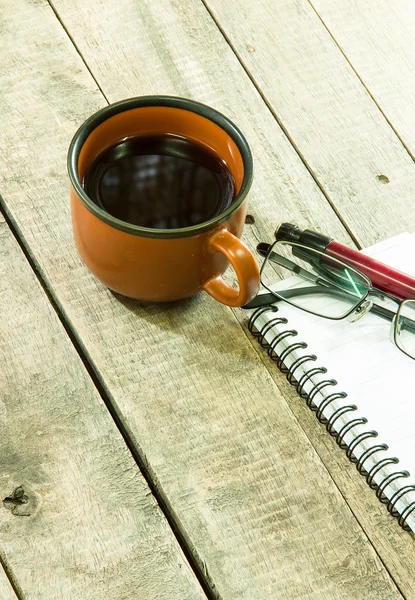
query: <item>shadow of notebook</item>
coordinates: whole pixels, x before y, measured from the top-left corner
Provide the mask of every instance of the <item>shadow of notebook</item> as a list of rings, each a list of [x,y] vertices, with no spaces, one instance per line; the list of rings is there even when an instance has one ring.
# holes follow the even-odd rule
[[[370,313],[353,324],[347,320],[334,321],[309,314],[280,301],[277,313],[269,309],[259,308],[251,315],[250,329],[297,390],[327,429],[345,451],[391,513],[405,529],[415,530],[415,361],[400,351],[389,339],[390,323]],[[364,250],[365,253],[391,266],[415,276],[415,236],[407,232]],[[312,301],[320,303],[321,310],[325,302],[334,302],[320,298]],[[303,341],[307,347],[301,347]]]

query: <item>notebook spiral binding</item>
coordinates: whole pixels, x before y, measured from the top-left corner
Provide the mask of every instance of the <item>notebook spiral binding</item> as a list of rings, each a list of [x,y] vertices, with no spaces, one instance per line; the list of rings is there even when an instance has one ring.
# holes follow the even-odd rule
[[[367,418],[353,418],[337,431],[335,422],[343,415],[356,411],[357,407],[353,404],[347,404],[337,409],[328,419],[324,417],[323,412],[331,403],[338,399],[346,399],[347,393],[340,391],[334,391],[326,396],[319,406],[313,403],[318,393],[324,389],[337,386],[336,380],[330,378],[324,379],[315,384],[309,392],[305,392],[305,387],[312,377],[318,374],[327,374],[327,368],[313,365],[318,360],[315,354],[306,354],[299,357],[287,368],[285,361],[294,351],[307,349],[308,344],[304,342],[292,341],[279,355],[276,351],[276,347],[282,340],[296,337],[299,333],[293,329],[287,329],[276,334],[269,343],[265,337],[276,325],[285,325],[289,323],[286,318],[277,316],[278,307],[270,305],[255,310],[250,317],[248,323],[248,329],[276,364],[280,371],[285,374],[287,381],[295,388],[298,395],[305,400],[308,407],[315,413],[318,420],[322,423],[351,462],[355,464],[360,474],[365,477],[369,486],[374,489],[379,500],[385,504],[390,514],[397,519],[400,526],[406,530],[411,530],[407,522],[408,518],[415,510],[415,501],[408,504],[401,513],[396,510],[396,504],[411,492],[415,491],[415,485],[405,485],[389,497],[384,494],[385,490],[393,481],[410,476],[408,471],[401,470],[390,473],[379,484],[374,481],[375,475],[387,465],[398,464],[398,458],[384,456],[378,460],[369,470],[365,469],[365,463],[374,454],[387,452],[388,448],[387,444],[375,444],[367,449],[358,459],[353,452],[361,442],[377,437],[378,433],[372,430],[364,431],[357,435],[348,446],[344,441],[344,437],[357,426],[367,424]],[[257,319],[267,312],[272,312],[276,314],[260,329],[256,328]],[[302,376],[296,380],[296,372],[301,367]],[[305,363],[311,363],[310,368],[304,369]]]

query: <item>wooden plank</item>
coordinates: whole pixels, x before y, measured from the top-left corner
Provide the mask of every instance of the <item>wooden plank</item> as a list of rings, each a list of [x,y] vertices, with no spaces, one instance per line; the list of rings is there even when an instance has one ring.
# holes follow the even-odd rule
[[[10,566],[24,598],[48,600],[61,599],[131,598],[176,600],[205,598],[200,587],[166,521],[56,315],[4,220],[0,225],[0,332],[0,360],[2,368],[0,459],[0,503],[1,554]],[[7,584],[0,579],[0,599],[9,598],[2,590]]]
[[[307,0],[280,0],[277,7],[267,0],[258,0],[254,7],[249,3],[242,4],[237,0],[204,0],[238,55],[309,166],[360,243],[365,246],[402,231],[415,229],[415,164],[325,28]],[[341,3],[352,11],[358,1]],[[368,61],[368,55],[361,51],[360,62]],[[344,29],[344,21],[338,16],[338,29]],[[364,2],[367,14],[371,14],[371,3]],[[340,0],[330,4],[334,13]],[[383,52],[387,52],[382,39],[379,43]],[[385,19],[384,28],[388,27],[389,20]]]
[[[11,585],[2,567],[0,567],[0,596],[1,600],[18,600],[16,595],[13,590]]]
[[[339,0],[312,0],[311,3],[360,77],[374,99],[401,138],[413,157],[415,156],[415,103],[414,99],[415,83],[415,3],[410,0],[379,0],[375,3],[353,0],[346,2]]]
[[[1,97],[7,117],[0,127],[5,146],[14,147],[2,174],[6,207],[37,261],[38,266],[103,381],[121,419],[141,444],[136,450],[157,476],[158,489],[169,500],[201,563],[224,598],[269,598],[389,599],[401,597],[255,353],[231,311],[205,297],[167,306],[143,305],[113,296],[99,285],[82,266],[73,247],[67,203],[67,181],[64,164],[66,148],[75,127],[102,102],[80,60],[49,11],[21,0],[7,3],[10,32],[6,42],[13,51],[2,53],[13,61],[13,78],[5,76],[8,92]],[[215,106],[233,117],[248,135],[257,158],[257,184],[252,194],[252,212],[257,220],[245,237],[252,247],[256,236],[270,235],[277,219],[288,218],[326,227],[345,239],[338,222],[201,4],[195,1],[182,5],[169,2],[144,3],[122,0],[113,8],[107,2],[65,3],[56,5],[109,100],[154,91],[192,96]],[[98,62],[106,66],[106,81],[94,71]],[[43,51],[29,54],[34,44]]]

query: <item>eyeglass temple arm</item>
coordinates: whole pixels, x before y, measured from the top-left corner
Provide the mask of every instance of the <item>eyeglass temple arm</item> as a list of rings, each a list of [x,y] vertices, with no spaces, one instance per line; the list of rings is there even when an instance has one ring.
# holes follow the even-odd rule
[[[320,285],[315,286],[283,290],[278,290],[278,296],[277,296],[271,292],[261,292],[251,301],[242,307],[245,309],[251,309],[272,304],[295,297],[313,294],[329,293],[335,296],[344,297],[347,293],[338,289],[333,289]],[[382,311],[390,312],[383,308]],[[392,318],[388,319],[392,321]]]
[[[268,244],[261,244],[258,245],[261,254],[265,253],[269,260],[286,268],[297,275],[301,276],[304,279],[313,283],[326,285],[330,288],[328,289],[337,288],[342,295],[353,296],[353,294],[349,294],[338,284],[333,279],[333,275],[331,272],[315,261],[309,260],[310,263],[316,271],[325,276],[325,277],[318,277],[314,274],[301,267],[296,263],[286,258],[275,252],[269,251],[270,247]]]
[[[286,268],[292,272],[302,277],[306,280],[315,283],[318,279],[314,274],[309,272],[305,269],[301,267],[296,263],[274,252],[270,252],[268,258],[272,261]]]

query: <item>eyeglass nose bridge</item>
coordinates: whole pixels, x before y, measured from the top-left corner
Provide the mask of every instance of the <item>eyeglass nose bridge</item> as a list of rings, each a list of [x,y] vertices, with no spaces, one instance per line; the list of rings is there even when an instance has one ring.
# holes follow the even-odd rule
[[[351,323],[355,322],[359,320],[366,314],[369,312],[373,305],[372,301],[368,299],[369,300],[364,300],[353,312],[348,318],[347,320]]]

